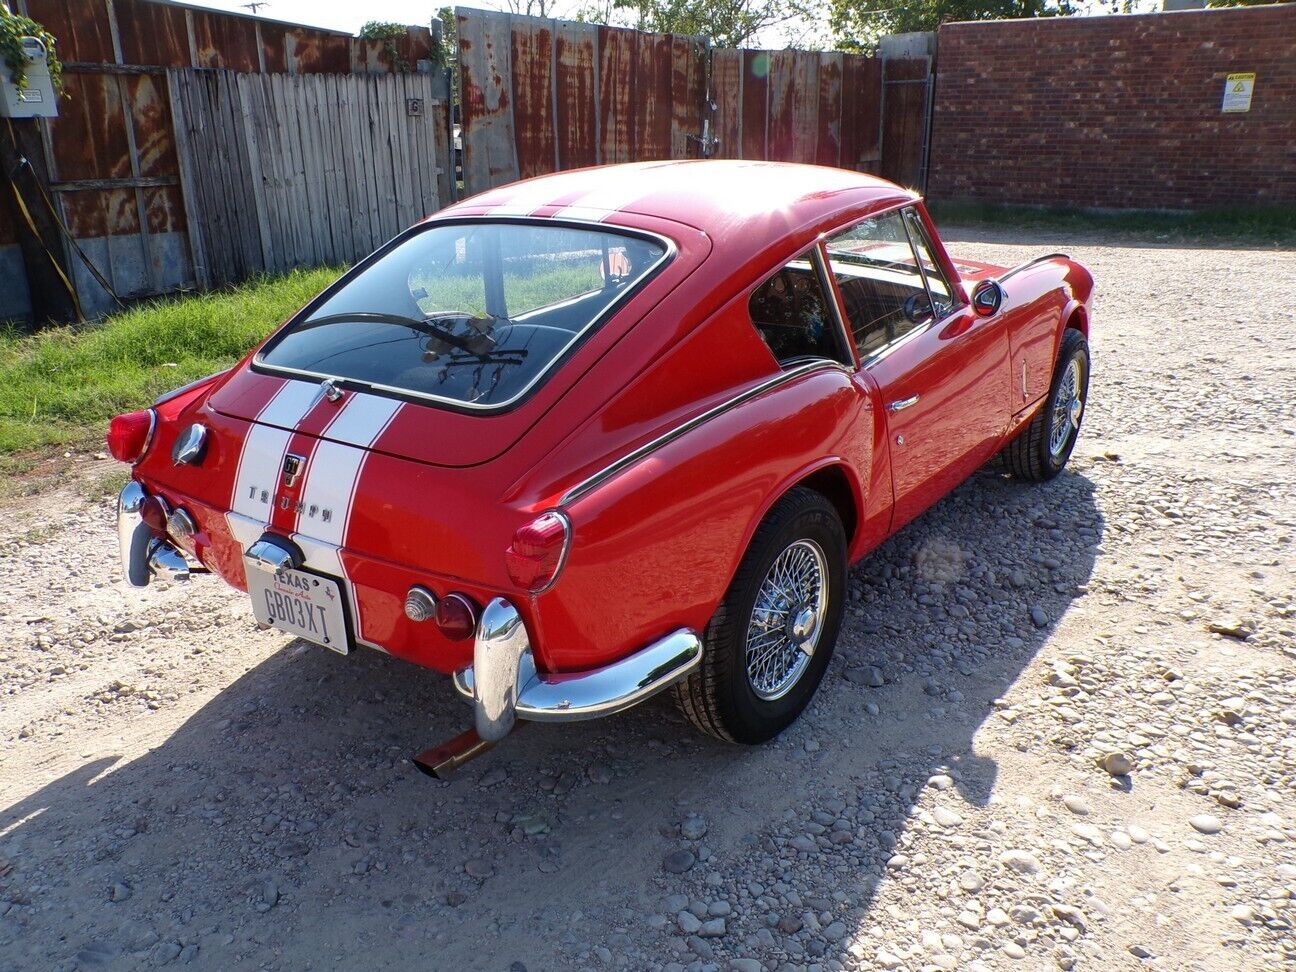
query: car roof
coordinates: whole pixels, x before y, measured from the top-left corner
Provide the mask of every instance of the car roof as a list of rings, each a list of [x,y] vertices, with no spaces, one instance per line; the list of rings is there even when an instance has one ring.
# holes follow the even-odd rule
[[[754,224],[763,226],[765,240],[780,229],[786,234],[848,209],[858,213],[883,209],[917,199],[917,195],[875,176],[847,170],[814,165],[746,160],[711,159],[630,163],[559,172],[491,189],[437,213],[436,217],[469,215],[532,216],[615,222],[617,213],[632,213],[692,225],[723,246],[726,237],[750,235]]]

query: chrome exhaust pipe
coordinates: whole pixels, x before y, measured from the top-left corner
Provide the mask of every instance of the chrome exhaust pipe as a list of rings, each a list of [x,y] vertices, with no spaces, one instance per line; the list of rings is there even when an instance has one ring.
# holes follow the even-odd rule
[[[186,581],[190,579],[191,569],[186,557],[167,541],[159,539],[155,543],[148,561],[149,569],[154,576],[165,576],[174,581]]]
[[[422,772],[435,779],[445,780],[458,768],[495,747],[496,741],[482,739],[475,729],[470,729],[446,742],[416,755],[412,759],[416,767]]]

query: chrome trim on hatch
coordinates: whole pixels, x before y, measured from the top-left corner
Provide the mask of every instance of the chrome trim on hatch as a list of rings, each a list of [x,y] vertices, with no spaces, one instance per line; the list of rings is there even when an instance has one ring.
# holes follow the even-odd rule
[[[1063,259],[1070,260],[1071,258],[1069,254],[1057,252],[1047,254],[1034,258],[1007,270],[997,277],[988,278],[1000,283],[1009,277],[1027,269],[1036,264],[1047,260],[1056,259]]]
[[[497,741],[509,732],[517,718],[545,722],[581,721],[615,714],[641,702],[687,676],[702,661],[702,643],[695,632],[682,628],[621,660],[597,669],[577,673],[549,674],[537,672],[525,625],[515,607],[500,597],[489,602],[478,625],[473,665],[454,675],[455,690],[475,703],[475,730],[484,740]]]
[[[683,422],[654,439],[621,457],[568,490],[559,500],[560,505],[571,503],[646,456],[718,416],[756,397],[773,388],[815,371],[835,369],[850,374],[840,362],[823,359],[803,363],[786,370]]]

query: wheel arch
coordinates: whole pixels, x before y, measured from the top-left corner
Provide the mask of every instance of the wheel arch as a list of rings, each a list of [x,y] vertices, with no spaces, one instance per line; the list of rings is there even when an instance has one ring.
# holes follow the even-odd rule
[[[797,469],[784,478],[769,494],[748,525],[736,554],[728,581],[731,582],[757,530],[775,505],[794,488],[801,487],[808,488],[823,495],[835,508],[843,523],[847,550],[853,550],[862,519],[863,491],[857,474],[847,461],[839,456],[833,455],[824,457]]]

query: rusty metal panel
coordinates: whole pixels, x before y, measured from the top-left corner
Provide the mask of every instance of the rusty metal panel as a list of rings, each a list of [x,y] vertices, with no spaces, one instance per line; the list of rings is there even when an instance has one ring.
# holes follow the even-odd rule
[[[64,76],[68,96],[60,102],[60,117],[49,122],[53,152],[51,162],[55,178],[62,181],[93,179],[128,178],[132,174],[117,77],[112,75],[69,73]]]
[[[792,161],[795,155],[795,101],[797,96],[795,80],[796,53],[792,51],[776,51],[770,53],[769,93],[766,158],[779,161]]]
[[[712,98],[715,104],[713,137],[716,141],[714,156],[724,158],[742,158],[742,98],[743,64],[742,52],[734,49],[717,49],[712,52],[711,79]]]
[[[471,194],[518,179],[518,165],[511,95],[511,32],[509,15],[473,9],[470,14],[457,12],[458,36],[460,52],[462,129],[464,133],[464,176],[467,192]]]
[[[555,38],[556,82],[555,116],[557,129],[558,168],[565,169],[596,165],[599,161],[597,129],[597,92],[596,29],[590,24],[564,23],[558,25]]]
[[[147,219],[147,227],[150,234],[185,231],[187,226],[182,196],[178,185],[143,189]]]
[[[819,63],[821,55],[817,52],[800,51],[794,53],[791,59],[791,69],[793,73],[792,127],[793,137],[792,152],[787,161],[813,163],[817,161],[820,109]]]
[[[267,73],[305,74],[310,73],[348,73],[351,69],[351,36],[343,34],[310,28],[263,22],[261,28],[265,68]]]
[[[771,62],[769,52],[745,50],[740,52],[743,59],[742,100],[742,157],[746,159],[768,159],[767,144],[767,132],[769,116],[769,78]]]
[[[511,87],[519,177],[526,178],[554,171],[557,166],[556,144],[553,31],[547,22],[520,20],[511,27]]]
[[[709,46],[703,39],[684,35],[669,35],[672,55],[672,78],[670,101],[672,111],[671,158],[695,158],[702,154],[703,112],[706,101],[706,59]]]
[[[138,212],[132,190],[127,189],[66,192],[62,194],[68,228],[76,239],[137,234],[139,230]]]
[[[123,82],[134,128],[139,172],[141,176],[173,177],[179,175],[173,140],[171,112],[163,75],[148,74],[123,77]]]
[[[632,139],[631,156],[638,160],[668,159],[672,157],[673,54],[671,38],[667,35],[644,34],[639,38],[638,63],[634,75]]]
[[[184,8],[139,0],[114,0],[114,9],[122,51],[123,63],[134,65],[169,66],[188,66],[190,62],[189,38]]]
[[[853,55],[843,55],[843,72],[841,126],[841,167],[876,173],[880,156],[882,90],[881,60],[875,58]]]
[[[818,54],[818,131],[813,161],[826,166],[841,166],[842,114],[842,55],[834,53]]]
[[[259,61],[255,20],[251,18],[241,17],[195,10],[189,10],[192,19],[196,56],[195,67],[232,69],[241,72],[255,72],[259,70]]]
[[[638,32],[626,29],[598,26],[598,33],[600,155],[600,161],[605,164],[627,162],[633,160],[632,147],[634,114],[633,109],[633,86],[637,64]]]
[[[26,0],[28,15],[45,26],[58,39],[58,55],[65,62],[111,63],[115,59],[106,0]]]

